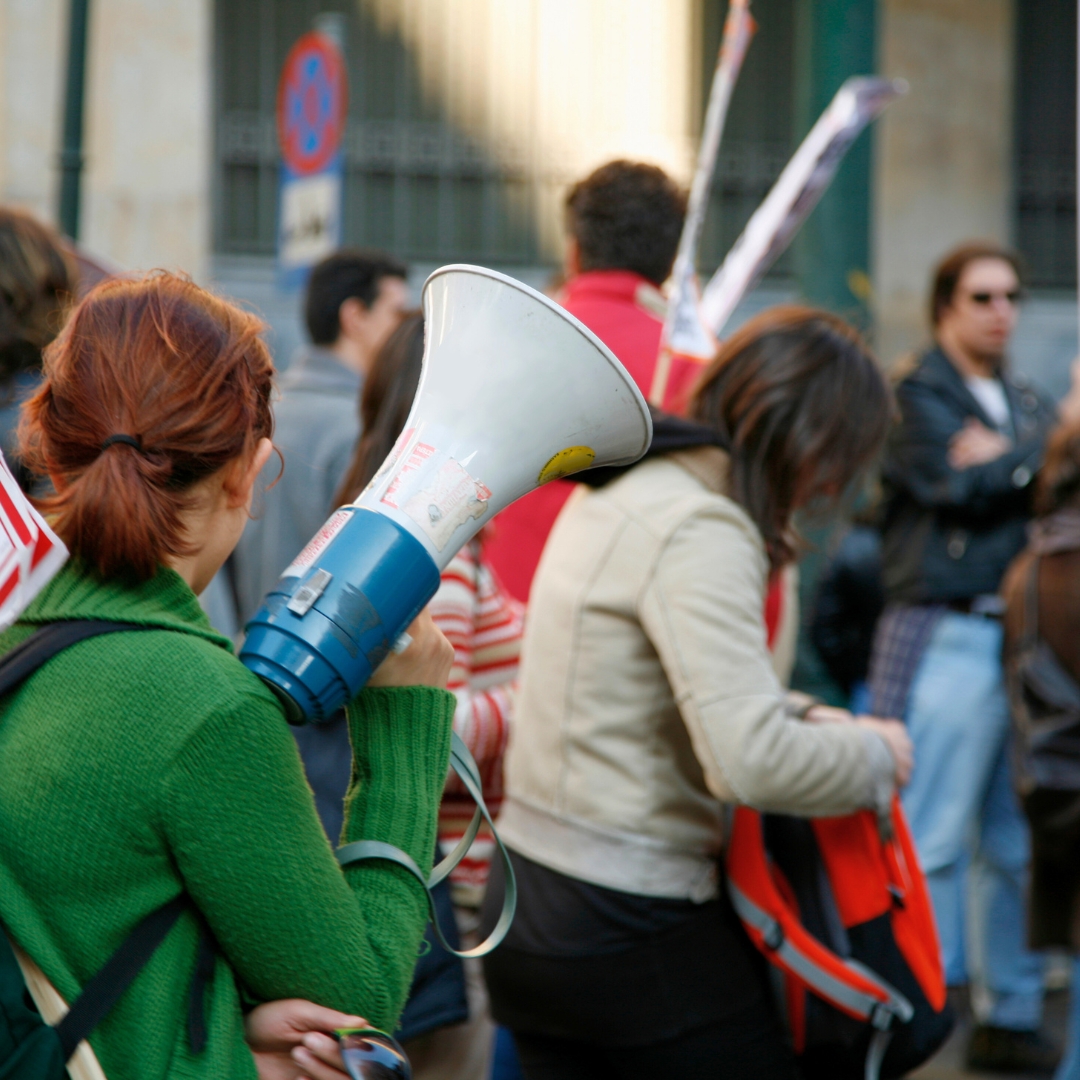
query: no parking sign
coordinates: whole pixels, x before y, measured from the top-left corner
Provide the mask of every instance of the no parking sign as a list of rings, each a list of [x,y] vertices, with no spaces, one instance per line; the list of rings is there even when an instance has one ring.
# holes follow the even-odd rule
[[[279,266],[284,278],[295,281],[314,263],[341,245],[342,226],[343,166],[342,142],[347,111],[347,84],[342,54],[332,39],[323,33],[313,32],[303,35],[291,49],[283,67],[279,85],[277,109],[278,136],[283,158],[280,189],[278,243]]]

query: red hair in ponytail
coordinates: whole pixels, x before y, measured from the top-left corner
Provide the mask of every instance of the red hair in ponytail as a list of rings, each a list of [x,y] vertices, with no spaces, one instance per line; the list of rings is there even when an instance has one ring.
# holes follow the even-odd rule
[[[104,578],[150,579],[167,557],[188,555],[181,515],[192,503],[192,485],[251,453],[258,440],[272,435],[271,391],[274,369],[261,335],[263,324],[254,316],[170,273],[156,272],[139,280],[115,279],[101,283],[84,298],[44,356],[45,382],[24,408],[20,431],[24,460],[32,471],[49,474],[57,492],[39,503],[72,553]],[[129,435],[138,445],[122,441],[103,446],[111,435]]]

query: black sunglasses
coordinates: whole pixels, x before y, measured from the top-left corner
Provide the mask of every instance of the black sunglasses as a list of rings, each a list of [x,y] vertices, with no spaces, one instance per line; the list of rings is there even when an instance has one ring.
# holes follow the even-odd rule
[[[352,1080],[411,1080],[412,1074],[410,1063],[401,1045],[389,1034],[373,1028],[358,1028],[354,1029],[338,1029],[333,1033],[339,1042],[344,1063]]]
[[[1023,298],[1022,290],[1017,289],[1004,292],[996,292],[982,291],[970,293],[968,298],[973,302],[981,306],[988,306],[996,299],[1004,299],[1014,306],[1018,304]]]

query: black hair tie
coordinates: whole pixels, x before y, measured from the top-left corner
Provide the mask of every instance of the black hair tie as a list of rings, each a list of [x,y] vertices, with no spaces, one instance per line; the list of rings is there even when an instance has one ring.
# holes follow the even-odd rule
[[[113,434],[104,440],[101,447],[102,452],[111,446],[118,443],[128,445],[136,449],[141,453],[145,453],[142,446],[141,442],[137,437],[125,434]]]

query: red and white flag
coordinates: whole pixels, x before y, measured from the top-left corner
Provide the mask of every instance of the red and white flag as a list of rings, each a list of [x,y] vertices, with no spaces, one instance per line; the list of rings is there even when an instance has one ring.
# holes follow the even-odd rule
[[[852,144],[865,127],[898,97],[909,91],[905,80],[872,77],[853,77],[846,80],[795,153],[703,291],[699,311],[706,328],[718,338],[738,304],[782,254],[827,189]]]
[[[12,625],[32,600],[57,572],[69,556],[67,549],[23,493],[0,452],[0,632]]]

